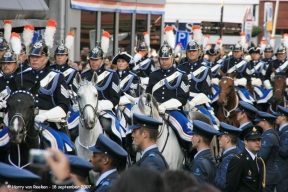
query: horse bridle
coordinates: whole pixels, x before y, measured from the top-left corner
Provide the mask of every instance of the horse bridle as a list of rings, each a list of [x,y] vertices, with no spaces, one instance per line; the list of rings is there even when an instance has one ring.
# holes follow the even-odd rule
[[[13,120],[18,117],[22,122],[23,124],[23,128],[19,133],[23,132],[23,140],[25,143],[26,137],[28,137],[32,139],[36,139],[37,137],[37,136],[34,138],[30,137],[32,136],[27,135],[28,130],[27,129],[27,128],[33,120],[34,118],[35,110],[36,110],[38,109],[34,109],[33,115],[31,115],[31,116],[27,121],[26,123],[23,117],[22,113],[16,113],[14,114],[9,122],[9,127],[12,123],[12,119]],[[34,102],[35,100],[33,94],[28,91],[23,90],[20,90],[16,91],[12,93],[10,98],[13,98],[11,97],[18,93],[24,93],[30,95],[33,99]]]
[[[231,92],[233,87],[231,87],[228,93],[227,93],[223,91],[220,92],[219,95],[222,94],[226,95],[228,101],[230,97],[229,96],[230,92]],[[229,79],[233,81],[234,83],[234,79],[231,77],[227,76],[223,76],[222,79]]]
[[[98,103],[97,101],[97,105],[95,107],[90,104],[86,104],[83,108],[83,110],[81,107],[79,101],[78,103],[79,109],[80,115],[79,113],[80,122],[82,126],[89,130],[93,129],[93,127],[91,128],[86,127],[84,123],[84,113],[83,113],[86,107],[91,107],[94,113],[93,116],[93,118],[97,119],[95,118],[99,115],[97,113],[98,107]],[[93,86],[97,86],[94,83],[90,82],[86,83],[83,83],[78,86],[77,91],[78,93],[79,88],[84,85],[88,85],[89,83],[93,85]],[[95,96],[97,99],[98,100],[98,93],[97,96]]]

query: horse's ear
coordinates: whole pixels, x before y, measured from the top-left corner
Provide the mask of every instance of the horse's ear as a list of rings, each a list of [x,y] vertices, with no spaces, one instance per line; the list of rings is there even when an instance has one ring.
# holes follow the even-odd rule
[[[220,68],[219,72],[221,77],[225,76],[225,74]]]
[[[77,72],[75,76],[76,83],[78,84],[78,85],[82,83],[82,79],[81,76],[79,72]]]
[[[233,72],[233,73],[229,75],[229,76],[233,78],[237,76],[238,72],[236,71]]]
[[[96,72],[94,72],[91,80],[94,84],[98,84],[97,83],[98,76]]]
[[[40,81],[37,81],[30,90],[30,93],[33,95],[35,95],[38,91],[40,88]]]
[[[149,103],[152,101],[152,95],[148,93],[146,95],[146,102]]]
[[[11,78],[9,81],[9,87],[11,91],[11,93],[12,93],[18,90],[18,88],[16,82],[14,78]]]

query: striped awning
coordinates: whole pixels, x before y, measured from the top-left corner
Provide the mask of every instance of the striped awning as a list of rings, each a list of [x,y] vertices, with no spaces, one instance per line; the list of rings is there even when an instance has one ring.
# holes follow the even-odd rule
[[[112,12],[129,13],[150,14],[164,14],[165,12],[165,5],[163,4],[155,4],[137,3],[137,1],[133,2],[126,2],[114,1],[94,0],[71,0],[71,8],[89,11],[95,11]]]

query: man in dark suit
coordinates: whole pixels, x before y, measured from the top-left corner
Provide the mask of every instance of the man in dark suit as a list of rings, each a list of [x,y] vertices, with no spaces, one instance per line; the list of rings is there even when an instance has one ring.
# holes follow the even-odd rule
[[[109,190],[113,183],[118,177],[119,175],[117,171],[117,165],[124,159],[128,156],[127,152],[119,145],[118,144],[102,134],[100,134],[98,138],[95,146],[89,147],[89,148],[93,153],[93,155],[90,160],[93,166],[94,171],[99,173],[100,175],[96,183],[95,188],[91,189],[90,190],[90,191],[99,192],[105,192]]]
[[[192,139],[192,147],[196,149],[198,151],[197,152],[192,163],[191,162],[190,170],[195,176],[200,183],[206,182],[212,184],[213,184],[216,173],[216,161],[212,155],[211,151],[209,147],[212,140],[214,136],[219,134],[219,132],[212,126],[208,124],[198,120],[194,120],[193,123],[193,131],[191,141]]]
[[[263,131],[261,142],[261,146],[260,151],[256,154],[260,157],[262,157],[265,163],[266,167],[266,171],[267,175],[266,180],[266,186],[263,190],[263,192],[274,192],[275,189],[277,184],[281,181],[281,174],[276,162],[278,158],[278,154],[280,145],[280,139],[276,131],[272,128],[274,123],[276,119],[276,117],[270,114],[265,112],[259,111],[258,114],[257,119],[256,117],[253,121],[264,130]]]
[[[258,126],[250,126],[241,131],[239,138],[244,140],[245,148],[242,152],[231,159],[227,170],[225,190],[227,192],[261,192],[265,185],[265,180],[266,174],[265,163],[261,157],[257,157],[257,153],[260,149],[261,145],[262,132],[262,128]]]
[[[257,108],[256,108],[252,105],[243,101],[240,101],[238,107],[235,111],[237,111],[237,121],[238,121],[240,125],[239,129],[243,130],[244,129],[247,127],[251,126],[254,124],[250,121],[252,121],[256,115],[258,111]],[[238,145],[236,145],[240,152],[244,150],[245,147],[244,144],[243,140],[239,139],[238,138],[237,144]]]
[[[276,123],[280,126],[279,129],[279,135],[281,143],[280,146],[278,159],[277,164],[280,170],[282,178],[282,181],[276,186],[277,192],[284,192],[288,191],[288,108],[278,105],[277,110],[277,112],[272,113],[277,116]]]
[[[169,169],[169,167],[165,159],[159,151],[158,146],[157,148],[156,142],[158,135],[158,129],[159,125],[162,125],[162,122],[158,121],[157,120],[150,117],[141,115],[134,113],[133,116],[133,124],[128,128],[132,130],[132,137],[134,141],[136,146],[140,147],[142,151],[141,159],[137,162],[136,163],[137,166],[150,168],[161,173],[168,169]]]
[[[229,125],[225,123],[221,122],[220,124],[219,131],[220,133],[218,138],[219,142],[219,147],[223,149],[223,154],[218,160],[219,163],[217,169],[216,176],[214,182],[215,186],[223,190],[225,186],[227,169],[230,161],[234,156],[239,154],[240,152],[236,146],[237,141],[238,137],[242,130],[236,127]]]

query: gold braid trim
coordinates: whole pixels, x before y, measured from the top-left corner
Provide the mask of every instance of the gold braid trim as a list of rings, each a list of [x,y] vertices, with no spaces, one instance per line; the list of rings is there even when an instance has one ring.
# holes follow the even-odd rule
[[[262,186],[264,189],[266,185],[265,180],[266,182],[266,168],[264,160],[260,157],[257,158],[260,159],[263,165],[264,176],[263,177]]]

